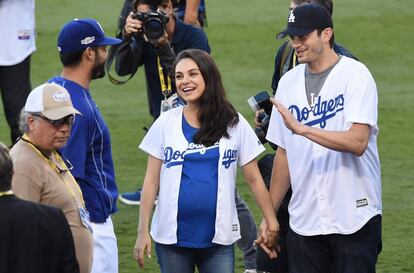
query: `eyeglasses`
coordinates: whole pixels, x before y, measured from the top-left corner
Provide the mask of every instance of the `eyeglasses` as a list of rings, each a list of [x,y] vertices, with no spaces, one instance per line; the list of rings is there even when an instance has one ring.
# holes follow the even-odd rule
[[[40,117],[40,118],[44,120],[50,124],[55,127],[60,127],[65,124],[69,125],[70,126],[72,125],[75,119],[75,115],[74,114],[66,116],[60,119],[54,120],[49,119],[39,114],[32,114],[32,116]]]
[[[63,174],[67,172],[72,170],[73,168],[73,166],[70,161],[66,158],[59,152],[58,153],[62,159],[65,164],[67,168],[61,168],[61,166],[55,165],[57,170],[58,170],[59,174]]]

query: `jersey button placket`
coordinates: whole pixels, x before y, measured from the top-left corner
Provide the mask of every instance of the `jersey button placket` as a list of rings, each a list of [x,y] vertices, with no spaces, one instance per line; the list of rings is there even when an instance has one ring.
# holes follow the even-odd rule
[[[327,198],[325,188],[323,184],[323,174],[322,170],[323,162],[320,162],[319,158],[322,158],[321,153],[322,155],[322,149],[319,145],[315,144],[314,149],[315,156],[314,163],[315,180],[317,186],[316,191],[317,196],[316,196],[319,209],[320,220],[322,231],[325,234],[329,225],[329,216],[327,202]]]

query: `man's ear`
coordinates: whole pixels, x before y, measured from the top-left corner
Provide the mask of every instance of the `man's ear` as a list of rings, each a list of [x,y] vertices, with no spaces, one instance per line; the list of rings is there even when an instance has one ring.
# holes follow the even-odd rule
[[[34,121],[35,119],[30,115],[28,115],[27,118],[27,126],[30,133],[33,130],[34,126]]]
[[[323,37],[324,41],[330,42],[329,41],[331,38],[333,34],[333,29],[331,28],[327,28],[323,30]]]
[[[95,57],[96,53],[92,48],[88,47],[89,48],[86,48],[83,54],[84,58],[89,61],[93,61]]]

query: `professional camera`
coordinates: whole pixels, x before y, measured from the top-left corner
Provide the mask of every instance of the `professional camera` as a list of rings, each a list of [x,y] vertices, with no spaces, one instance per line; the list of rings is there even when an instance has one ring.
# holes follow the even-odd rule
[[[133,16],[133,18],[143,22],[143,31],[148,39],[154,40],[158,40],[164,33],[166,28],[166,25],[169,19],[168,15],[164,11],[160,10],[151,9],[150,11],[146,12],[141,12],[137,11]]]
[[[257,118],[257,120],[263,125],[257,126],[254,130],[257,136],[261,142],[263,144],[267,143],[266,136],[269,124],[270,118],[271,113],[273,105],[270,101],[270,97],[266,91],[262,91],[249,98],[247,101],[254,112],[262,110]]]

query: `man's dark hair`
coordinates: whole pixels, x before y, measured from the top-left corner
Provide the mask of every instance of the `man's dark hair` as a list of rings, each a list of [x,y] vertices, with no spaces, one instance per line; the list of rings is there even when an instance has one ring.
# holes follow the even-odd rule
[[[83,53],[87,49],[83,49],[83,50],[65,53],[61,53],[60,55],[60,59],[63,66],[66,67],[70,67],[78,65],[81,62]]]
[[[152,7],[156,7],[164,3],[168,3],[170,1],[168,0],[135,0],[133,6],[134,12],[138,11],[137,10],[137,6],[140,4],[146,4],[151,6]]]
[[[222,82],[220,73],[217,66],[211,56],[205,51],[197,49],[186,49],[188,50],[181,51],[174,62],[172,71],[175,73],[176,65],[183,59],[189,58],[193,60],[197,65],[205,83],[205,90],[200,100],[199,104],[200,104],[198,116],[201,126],[197,133],[194,136],[193,141],[198,144],[202,144],[207,147],[213,145],[223,137],[229,138],[228,129],[235,126],[239,122],[238,113],[228,100],[227,100],[223,83]]]
[[[331,0],[293,0],[293,4],[294,2],[297,6],[298,5],[305,3],[311,3],[311,2],[320,4],[322,6],[326,9],[327,9],[331,16],[332,16],[333,12],[333,1]]]
[[[10,157],[8,148],[1,142],[0,143],[0,192],[2,192],[7,191],[11,189],[11,185],[13,173],[13,165],[11,157]]]

